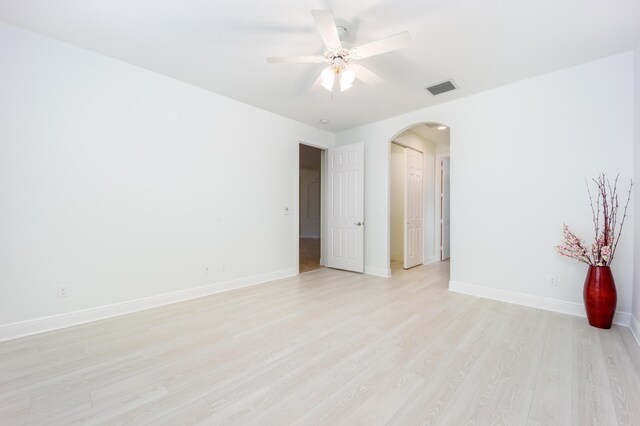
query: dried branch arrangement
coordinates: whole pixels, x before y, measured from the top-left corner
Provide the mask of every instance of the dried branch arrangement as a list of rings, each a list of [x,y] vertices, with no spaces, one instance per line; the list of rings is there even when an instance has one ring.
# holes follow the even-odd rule
[[[592,214],[595,237],[595,241],[589,249],[581,239],[572,232],[566,224],[563,225],[564,240],[562,244],[556,246],[556,250],[561,254],[592,266],[610,266],[614,258],[623,227],[632,193],[633,182],[630,182],[628,194],[620,222],[618,224],[619,209],[620,205],[617,192],[619,175],[611,182],[603,172],[596,178],[592,180],[596,188],[596,199],[594,200],[588,180],[586,181]]]

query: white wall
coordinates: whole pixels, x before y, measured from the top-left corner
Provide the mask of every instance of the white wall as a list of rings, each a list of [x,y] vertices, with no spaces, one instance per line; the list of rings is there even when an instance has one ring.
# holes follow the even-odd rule
[[[365,183],[365,265],[384,267],[388,258],[388,192],[389,142],[399,131],[425,121],[442,122],[451,127],[451,281],[472,285],[493,297],[508,296],[526,303],[555,308],[576,314],[582,311],[582,287],[586,273],[586,266],[557,255],[552,247],[560,242],[562,222],[566,221],[578,233],[590,239],[591,219],[583,180],[604,171],[613,174],[620,172],[626,184],[633,172],[633,53],[630,52],[541,76],[440,105],[413,112],[339,133],[336,139],[338,144],[366,142]],[[631,308],[632,262],[632,239],[629,232],[621,241],[613,268],[618,288],[618,310],[628,314]],[[549,275],[558,276],[557,288],[547,285]]]
[[[300,236],[304,238],[320,238],[321,217],[320,213],[321,205],[321,194],[320,169],[300,169]]]
[[[285,206],[295,213],[298,202],[298,144],[302,141],[321,146],[332,146],[334,135],[98,54],[0,23],[0,236],[0,325],[214,284],[249,277],[274,277],[296,273],[298,215],[284,215]],[[69,297],[57,299],[57,287],[68,285]]]
[[[405,163],[405,148],[395,144],[391,144],[390,161],[390,260],[403,262],[404,258],[404,189]]]
[[[449,154],[450,152],[450,145],[446,145],[441,143],[437,143],[436,145],[435,143],[435,154],[439,155],[442,154]]]
[[[634,241],[634,265],[632,313],[631,328],[640,345],[640,207],[634,210]],[[640,205],[640,41],[635,50],[635,65],[634,69],[635,85],[635,134],[634,157],[634,182],[635,184],[633,197],[635,205]],[[625,231],[630,234],[630,228]]]

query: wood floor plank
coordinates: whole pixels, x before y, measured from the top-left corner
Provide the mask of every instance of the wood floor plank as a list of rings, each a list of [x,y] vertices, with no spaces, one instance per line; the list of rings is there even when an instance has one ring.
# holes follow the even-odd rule
[[[345,415],[338,423],[354,425],[385,425],[400,407],[405,404],[416,389],[424,383],[425,379],[415,374],[402,369],[398,369],[385,377],[384,381],[374,388],[368,398],[356,408],[349,407],[350,414]]]
[[[393,415],[388,423],[392,425],[421,424],[437,424],[446,413],[449,404],[458,391],[463,380],[478,358],[477,354],[469,352],[463,353],[454,351],[436,368],[430,370],[425,380],[410,396],[406,403],[401,406]]]
[[[604,331],[591,327],[582,319],[573,319],[573,340],[573,424],[577,426],[582,425],[618,425],[609,379],[603,354],[600,345],[599,334],[612,332],[610,330]]]
[[[605,366],[608,377],[617,418],[619,425],[632,425],[640,423],[640,381],[635,374],[628,374],[634,368],[631,361],[628,356],[627,352],[617,327],[612,330],[598,333],[604,358]]]
[[[550,313],[542,311],[533,311],[529,317],[529,321],[523,326],[522,339],[517,341],[520,347],[513,350],[518,354],[511,369],[502,373],[493,397],[488,404],[488,408],[482,422],[498,425],[527,424],[534,391],[543,353],[544,345],[540,343],[544,341],[549,327]]]
[[[617,326],[613,326],[619,333],[624,343],[630,360],[635,369],[637,374],[640,375],[640,341],[636,341],[635,337],[633,335],[628,327]]]
[[[572,335],[573,319],[562,314],[552,314],[546,334],[542,359],[539,368],[528,418],[528,425],[539,425],[560,426],[572,424],[572,383],[573,377],[572,358]]]
[[[4,405],[0,406],[0,424],[5,425],[19,424],[19,419],[28,416],[30,408],[30,403],[29,399],[17,398],[11,401],[6,401]]]
[[[0,425],[133,424],[245,424],[262,425],[313,424],[383,425],[431,424],[626,425],[640,424],[640,363],[635,358],[640,352],[627,329],[596,330],[579,318],[448,292],[448,261],[405,270],[394,267],[391,279],[327,269],[321,269],[264,285],[223,293],[84,325],[0,343]]]
[[[437,410],[432,409],[428,418],[428,424],[466,424],[473,422],[481,424],[486,423],[486,418],[490,413],[490,404],[503,377],[512,375],[518,358],[524,351],[522,342],[528,337],[523,334],[525,316],[519,309],[511,318],[507,316],[496,332],[494,338],[484,342],[485,348],[458,385],[457,391],[446,402],[446,411],[439,414]]]

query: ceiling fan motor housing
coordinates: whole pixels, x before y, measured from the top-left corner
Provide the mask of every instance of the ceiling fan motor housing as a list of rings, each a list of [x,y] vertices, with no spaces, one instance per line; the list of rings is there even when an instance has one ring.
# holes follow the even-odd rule
[[[351,57],[351,53],[349,49],[343,48],[339,48],[335,49],[330,49],[325,52],[325,57],[336,66],[336,61],[340,61],[342,65],[346,64]]]

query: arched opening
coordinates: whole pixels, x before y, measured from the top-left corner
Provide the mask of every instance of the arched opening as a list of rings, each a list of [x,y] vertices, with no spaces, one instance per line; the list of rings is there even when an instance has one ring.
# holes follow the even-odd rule
[[[450,256],[450,218],[449,210],[450,188],[449,184],[450,158],[450,128],[446,124],[435,122],[422,122],[408,127],[398,133],[389,142],[389,267],[392,273],[435,262],[448,260]]]

